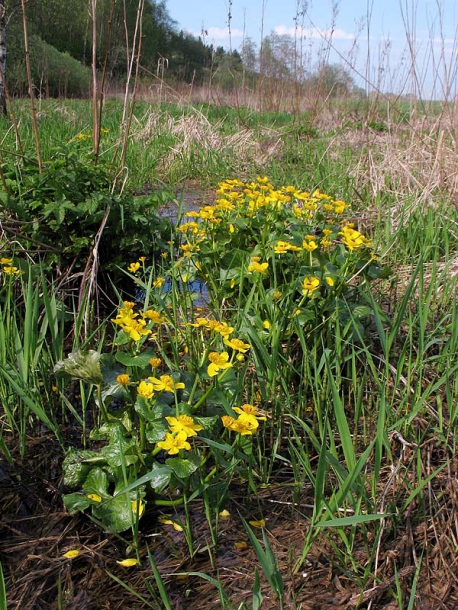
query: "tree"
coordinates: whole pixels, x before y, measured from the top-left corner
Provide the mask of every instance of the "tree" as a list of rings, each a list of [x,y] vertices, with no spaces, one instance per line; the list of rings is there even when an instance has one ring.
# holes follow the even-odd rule
[[[306,84],[311,88],[319,91],[320,94],[326,97],[342,97],[352,93],[355,86],[354,80],[348,70],[339,64],[325,64],[321,65],[317,72],[308,78]]]

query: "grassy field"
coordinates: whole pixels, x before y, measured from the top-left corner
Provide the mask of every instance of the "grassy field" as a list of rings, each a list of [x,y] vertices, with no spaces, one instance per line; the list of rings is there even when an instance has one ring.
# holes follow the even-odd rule
[[[83,101],[42,100],[36,108],[43,172],[37,172],[37,147],[28,105],[18,101],[14,107],[17,127],[5,121],[0,126],[2,219],[0,310],[0,488],[2,492],[0,608],[297,609],[417,609],[458,607],[457,551],[457,374],[458,173],[456,169],[457,110],[449,104],[343,102],[324,104],[318,113],[294,115],[223,106],[139,102],[134,109],[126,158],[120,163],[122,104],[111,99],[104,108],[99,160],[94,171],[90,102]],[[109,230],[109,244],[94,253]],[[84,202],[73,221],[68,217]]]

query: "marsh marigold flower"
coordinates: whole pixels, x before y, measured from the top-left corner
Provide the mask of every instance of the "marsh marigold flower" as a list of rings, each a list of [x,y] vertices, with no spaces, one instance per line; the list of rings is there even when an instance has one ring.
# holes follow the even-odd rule
[[[140,263],[138,262],[134,262],[136,263],[131,263],[127,268],[129,272],[134,273],[140,268]]]
[[[244,413],[236,419],[230,416],[222,416],[222,422],[224,427],[243,436],[248,435],[252,435],[260,425],[255,417],[245,413]]]
[[[233,365],[229,361],[229,356],[227,352],[217,353],[219,352],[211,352],[208,357],[210,361],[210,363],[207,368],[208,375],[212,377],[217,375],[220,370],[231,368]]]
[[[164,322],[164,318],[160,313],[155,310],[150,309],[142,313],[142,316],[152,321],[156,324],[160,324]]]
[[[162,362],[161,358],[155,357],[153,357],[148,360],[148,361],[152,368],[156,368],[160,366],[162,363]]]
[[[153,287],[156,288],[162,288],[162,287],[165,283],[165,279],[166,278],[158,276],[153,282]]]
[[[120,374],[116,377],[117,383],[123,386],[128,385],[130,380],[130,376],[127,374]]]
[[[171,376],[167,375],[163,375],[159,378],[153,377],[148,377],[148,379],[151,383],[155,391],[162,391],[174,393],[176,390],[185,388],[185,384],[181,382],[175,382]]]
[[[119,321],[118,319],[114,320],[115,323],[120,325],[123,331],[126,332],[133,341],[139,341],[141,338],[141,336],[149,335],[152,331],[149,329],[145,328],[146,324],[145,320],[137,320],[133,318],[127,317]]]
[[[182,430],[176,434],[166,433],[164,440],[157,443],[158,446],[169,454],[172,455],[178,454],[181,449],[190,450],[191,446],[187,440],[187,434]]]
[[[17,267],[15,266],[4,266],[3,269],[2,269],[5,274],[12,275],[17,275],[23,272]]]
[[[223,339],[223,343],[229,347],[230,347],[235,350],[242,353],[246,353],[250,348],[250,344],[245,343],[241,340],[236,338],[230,339],[226,337]]]
[[[274,252],[277,254],[283,254],[288,252],[289,251],[299,251],[300,249],[299,247],[282,240],[278,240],[274,248]]]
[[[347,246],[350,251],[360,248],[364,246],[369,246],[370,244],[366,237],[365,237],[358,231],[354,229],[349,225],[345,225],[339,235],[343,236],[341,238],[342,243]]]
[[[251,416],[260,421],[266,421],[266,416],[253,405],[248,403],[244,403],[241,407],[233,407],[233,410],[237,413],[241,415],[245,414]]]
[[[177,417],[166,417],[170,429],[172,433],[177,433],[183,431],[188,437],[197,435],[197,432],[204,429],[203,426],[195,423],[192,417],[185,414],[183,414]]]
[[[309,236],[309,235],[304,239],[302,244],[304,249],[309,252],[312,252],[318,248],[318,246],[315,240],[314,236]]]
[[[267,271],[268,267],[268,263],[267,262],[261,263],[259,263],[260,257],[252,257],[248,266],[248,272],[253,273],[258,273],[263,274]]]
[[[143,398],[148,399],[152,398],[154,394],[154,388],[152,383],[142,380],[138,386],[137,391],[139,396]]]
[[[313,294],[318,288],[320,284],[320,279],[315,276],[311,276],[309,277],[305,277],[302,281],[301,288],[302,286],[302,294],[308,297],[312,296]]]

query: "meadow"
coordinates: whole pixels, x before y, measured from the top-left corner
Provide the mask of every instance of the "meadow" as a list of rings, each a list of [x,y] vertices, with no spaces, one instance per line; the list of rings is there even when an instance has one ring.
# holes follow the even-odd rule
[[[25,101],[14,101],[14,119],[0,122],[1,237],[0,244],[0,487],[2,495],[0,530],[0,608],[130,609],[400,609],[457,607],[457,374],[458,173],[456,167],[457,116],[455,104],[384,99],[330,100],[299,114],[177,99],[152,103],[143,96],[132,109],[127,140],[122,101],[107,99],[101,116],[99,153],[94,157],[90,102],[82,100],[38,100],[35,121]]]

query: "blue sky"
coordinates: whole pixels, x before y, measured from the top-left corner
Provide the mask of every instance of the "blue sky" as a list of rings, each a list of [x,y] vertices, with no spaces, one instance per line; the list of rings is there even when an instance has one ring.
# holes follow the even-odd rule
[[[404,89],[413,87],[409,77],[411,64],[407,41],[408,35],[417,56],[417,87],[439,98],[447,82],[455,86],[455,73],[458,69],[458,2],[454,0],[333,0],[260,0],[233,0],[231,7],[231,47],[238,50],[245,35],[259,45],[262,29],[265,35],[273,31],[294,36],[297,7],[307,9],[303,18],[298,19],[305,46],[315,58],[329,48],[329,61],[352,64],[362,76],[356,78],[361,86],[375,86],[383,80],[383,88]],[[178,23],[178,27],[199,36],[204,30],[206,42],[229,48],[228,0],[165,0],[169,15]],[[332,27],[332,44],[327,47]],[[338,8],[333,17],[333,4]]]

